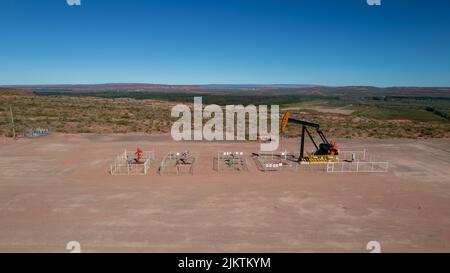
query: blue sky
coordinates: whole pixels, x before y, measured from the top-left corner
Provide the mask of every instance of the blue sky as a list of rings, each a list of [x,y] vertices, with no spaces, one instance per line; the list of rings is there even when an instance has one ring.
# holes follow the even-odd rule
[[[81,0],[82,6],[68,6],[65,0],[2,0],[0,10],[0,84],[96,83],[127,82],[181,84],[241,83],[297,83],[335,85],[418,86],[450,86],[450,0],[382,0],[382,5],[377,7],[367,5],[366,0],[317,0],[313,1],[227,0]]]

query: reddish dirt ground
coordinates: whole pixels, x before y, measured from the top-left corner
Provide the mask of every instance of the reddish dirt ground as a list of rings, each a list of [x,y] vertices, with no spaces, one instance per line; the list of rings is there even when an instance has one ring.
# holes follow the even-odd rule
[[[83,252],[367,252],[366,245],[368,241],[379,241],[383,252],[450,252],[450,140],[443,139],[427,140],[338,140],[342,149],[353,150],[366,148],[374,157],[391,162],[389,173],[369,173],[281,172],[265,173],[258,171],[254,162],[249,158],[250,169],[248,173],[228,174],[216,173],[212,168],[212,157],[220,150],[243,151],[249,153],[258,151],[259,143],[240,143],[174,142],[167,136],[119,135],[54,135],[38,139],[0,140],[0,252],[68,252],[65,245],[70,241],[79,241]],[[157,159],[147,176],[112,176],[107,172],[114,157],[125,149],[134,150],[137,145],[146,150],[156,150]],[[160,160],[169,150],[186,150],[199,153],[199,161],[194,176],[158,176],[157,171]],[[297,150],[298,140],[283,140],[282,149]]]

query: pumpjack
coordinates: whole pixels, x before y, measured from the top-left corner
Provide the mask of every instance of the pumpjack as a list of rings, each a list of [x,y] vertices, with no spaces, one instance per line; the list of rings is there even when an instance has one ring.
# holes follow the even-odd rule
[[[329,158],[333,158],[338,155],[338,151],[336,143],[334,141],[330,143],[323,132],[320,129],[320,125],[316,123],[290,118],[289,112],[286,112],[283,118],[282,123],[281,132],[284,133],[287,124],[291,124],[300,125],[301,127],[300,154],[298,160],[299,162],[304,161],[308,161],[308,158],[304,156],[304,151],[305,135],[309,135],[308,136],[317,150],[312,155],[319,156]],[[308,129],[309,128],[313,128],[317,132],[320,137],[322,141],[318,146],[316,142]]]

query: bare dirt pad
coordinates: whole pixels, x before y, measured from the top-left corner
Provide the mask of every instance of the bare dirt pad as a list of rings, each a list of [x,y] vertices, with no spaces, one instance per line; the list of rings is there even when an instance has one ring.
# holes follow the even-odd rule
[[[384,252],[450,251],[450,140],[340,140],[341,148],[348,149],[366,148],[378,158],[390,161],[390,173],[374,174],[335,174],[309,172],[305,173],[263,173],[258,171],[253,161],[249,160],[251,171],[235,174],[226,174],[213,172],[212,159],[219,150],[243,151],[249,153],[258,151],[259,143],[175,143],[168,136],[55,135],[33,140],[0,140],[0,252],[64,252],[68,241],[80,241],[83,252],[178,252],[182,251],[193,252],[366,252],[366,243],[373,240],[379,241]],[[153,164],[148,176],[109,176],[108,171],[112,159],[125,148],[133,151],[138,145],[145,150],[156,150],[157,164]],[[199,154],[199,161],[194,176],[158,176],[157,169],[160,160],[168,151],[188,149]],[[282,149],[297,150],[297,140],[284,140]]]

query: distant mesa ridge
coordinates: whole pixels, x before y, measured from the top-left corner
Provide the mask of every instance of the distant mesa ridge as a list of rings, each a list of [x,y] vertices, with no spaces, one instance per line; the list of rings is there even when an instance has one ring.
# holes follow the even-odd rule
[[[32,90],[36,92],[80,93],[87,92],[182,92],[214,93],[220,91],[230,93],[236,91],[251,93],[258,91],[263,92],[266,94],[272,93],[278,96],[282,91],[283,94],[294,93],[306,93],[323,94],[333,94],[335,95],[353,93],[364,94],[362,93],[373,94],[383,93],[386,95],[393,95],[405,93],[445,94],[446,95],[450,93],[450,87],[386,87],[360,86],[329,86],[309,84],[209,84],[187,85],[153,84],[143,83],[107,83],[103,84],[48,84],[26,85],[0,85],[0,87],[17,88]]]
[[[36,90],[56,90],[60,91],[64,90],[69,91],[143,91],[168,90],[187,90],[210,89],[263,89],[304,88],[317,87],[320,85],[304,84],[209,84],[187,85],[154,84],[138,83],[106,83],[104,84],[47,84],[25,85],[8,85],[0,86],[1,87],[24,88]]]

